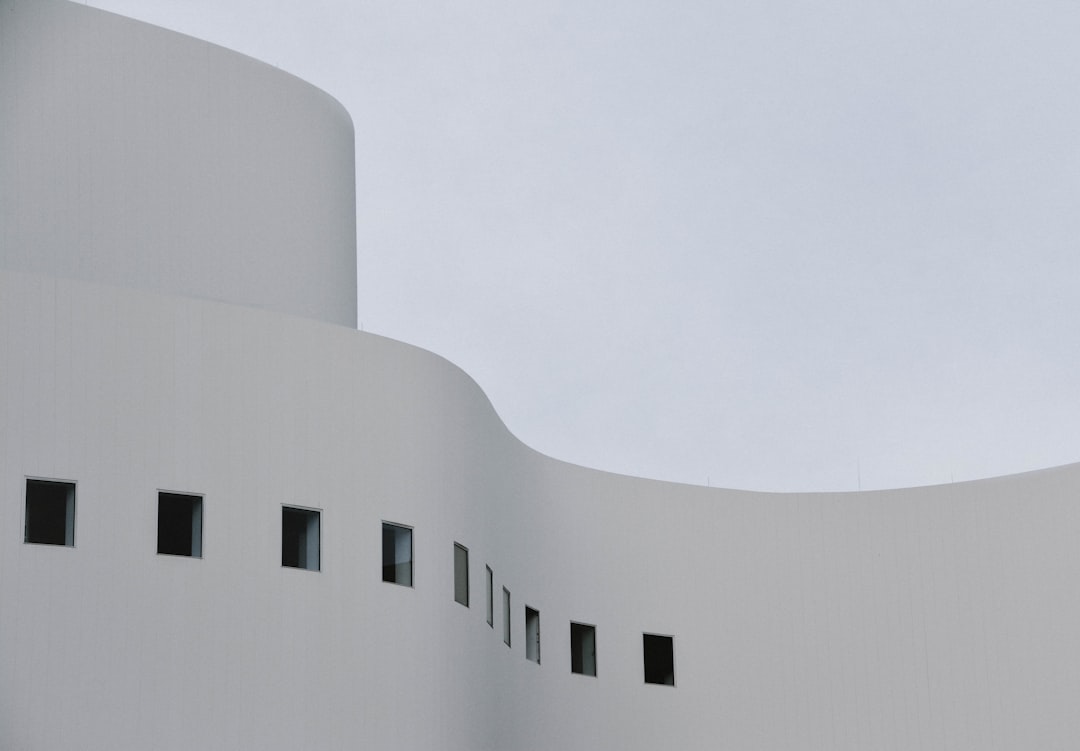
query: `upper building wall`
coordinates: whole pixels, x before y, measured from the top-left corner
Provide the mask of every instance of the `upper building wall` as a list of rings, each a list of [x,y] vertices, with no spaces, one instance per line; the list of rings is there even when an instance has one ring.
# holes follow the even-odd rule
[[[343,107],[326,93],[275,68],[211,44],[108,13],[60,0],[0,0],[0,177],[0,267],[225,301],[356,327],[354,138],[351,120]]]

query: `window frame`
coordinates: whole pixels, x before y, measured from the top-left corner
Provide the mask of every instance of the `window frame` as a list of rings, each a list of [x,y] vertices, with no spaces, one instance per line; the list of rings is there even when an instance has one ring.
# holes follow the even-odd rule
[[[158,514],[156,554],[182,558],[203,559],[203,535],[205,515],[205,494],[168,490],[159,488],[157,492],[158,496],[158,503],[157,510]],[[163,496],[169,496],[192,499],[196,499],[197,503],[193,504],[191,542],[192,553],[187,554],[161,551],[161,507]],[[194,530],[194,519],[197,515],[198,523],[198,535]],[[194,552],[197,547],[198,553]]]
[[[469,553],[469,549],[465,546],[455,541],[454,545],[454,600],[468,609],[470,606]],[[464,567],[463,576],[464,589],[463,594],[463,599],[460,598],[461,592],[459,592],[459,553],[463,554]]]
[[[598,663],[596,629],[595,624],[571,621],[570,628],[571,674],[596,678],[598,674]],[[579,644],[575,639],[575,628],[585,630],[591,634],[592,646],[592,672],[587,672],[584,648],[579,652]],[[581,662],[581,670],[574,670],[575,662]]]
[[[512,649],[512,603],[511,592],[505,586],[502,588],[503,594],[503,604],[504,626],[503,641],[507,647]]]
[[[490,566],[485,565],[486,574],[487,608],[486,617],[488,626],[494,630],[494,599],[493,576],[493,571]]]
[[[284,503],[280,505],[282,510],[281,521],[281,536],[282,554],[281,567],[285,569],[321,572],[321,538],[323,509],[318,508]],[[285,515],[286,511],[299,512],[308,516],[308,524],[304,530],[305,535],[310,536],[310,520],[314,518],[316,525],[316,536],[315,567],[313,568],[308,565],[293,565],[285,563]],[[305,559],[310,563],[310,551],[305,550]]]
[[[414,588],[416,577],[415,547],[414,540],[414,527],[396,522],[384,520],[380,524],[382,561],[381,574],[382,582],[410,588]],[[409,548],[408,568],[409,582],[403,582],[397,579],[397,568],[401,563],[393,563],[395,578],[387,578],[387,566],[386,561],[387,547],[386,532],[388,528],[408,532]],[[397,538],[395,535],[395,552]]]
[[[541,644],[540,611],[527,604],[525,606],[525,655],[526,659],[537,664],[541,664]]]
[[[24,484],[23,521],[24,538],[23,543],[30,545],[45,545],[53,547],[76,548],[76,534],[78,483],[74,480],[26,475]],[[67,496],[65,502],[64,543],[30,539],[30,522],[31,514],[29,493],[32,485],[44,485],[65,486],[67,490]]]
[[[642,664],[643,668],[643,677],[645,685],[676,686],[676,664],[674,644],[675,635],[650,632],[643,632],[642,648],[643,660]],[[670,650],[671,654],[670,659],[671,668],[670,677],[670,682],[649,680],[649,671],[647,663],[648,657],[648,651],[645,646],[647,638],[660,639],[666,639],[670,644]]]

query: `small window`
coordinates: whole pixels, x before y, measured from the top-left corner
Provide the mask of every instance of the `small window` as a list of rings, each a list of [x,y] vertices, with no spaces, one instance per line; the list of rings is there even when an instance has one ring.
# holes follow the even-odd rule
[[[526,658],[538,664],[540,663],[540,626],[539,612],[526,605],[525,610]]]
[[[653,634],[643,634],[644,679],[646,683],[675,686],[674,674],[673,637]]]
[[[468,549],[461,545],[455,542],[454,547],[454,597],[455,601],[467,607],[469,606],[468,556]]]
[[[486,593],[487,597],[486,608],[486,617],[488,625],[493,628],[493,612],[494,608],[493,597],[493,570],[488,566],[486,566]]]
[[[504,586],[503,591],[504,633],[503,638],[505,644],[509,647],[511,646],[511,594]]]
[[[158,493],[158,524],[157,553],[162,554],[195,557],[202,557],[202,500],[201,496],[162,492]]]
[[[27,479],[26,484],[24,532],[24,543],[31,543],[57,545],[73,547],[74,542],[75,496],[75,484],[70,482]]]
[[[282,507],[282,566],[316,571],[320,571],[320,511],[293,507]]]
[[[413,583],[412,529],[407,527],[389,523],[382,523],[383,568],[382,581],[411,587]]]
[[[571,651],[571,667],[572,673],[596,677],[596,641],[595,626],[571,622],[570,627]]]

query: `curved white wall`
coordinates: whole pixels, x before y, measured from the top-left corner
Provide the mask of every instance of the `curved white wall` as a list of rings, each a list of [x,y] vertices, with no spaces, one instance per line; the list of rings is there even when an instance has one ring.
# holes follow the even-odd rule
[[[0,5],[0,260],[2,267],[233,302],[356,327],[354,141],[351,120],[341,105],[323,92],[272,67],[220,47],[105,12],[59,0],[1,0]]]
[[[971,483],[871,493],[765,494],[694,487],[612,475],[557,462],[528,449],[509,434],[476,384],[449,362],[404,344],[297,316],[135,289],[26,271],[3,254],[0,275],[0,748],[25,749],[648,749],[750,749],[1069,748],[1080,735],[1080,659],[1074,645],[1079,626],[1080,465]],[[77,481],[75,546],[71,548],[22,543],[26,477]],[[204,495],[203,558],[193,559],[155,554],[158,490]],[[282,504],[321,508],[322,570],[310,572],[280,566]],[[414,526],[415,587],[381,582],[381,521]],[[676,688],[642,683],[641,633],[675,635]],[[513,648],[502,644],[498,602],[494,630],[485,623],[484,565],[513,595]],[[598,677],[570,673],[569,621],[597,625]],[[453,602],[453,542],[470,547],[472,606]],[[542,664],[524,659],[524,605],[541,611]]]

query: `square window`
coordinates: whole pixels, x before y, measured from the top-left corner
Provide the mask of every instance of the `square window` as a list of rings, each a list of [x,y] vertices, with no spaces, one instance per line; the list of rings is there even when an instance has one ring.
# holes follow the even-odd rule
[[[282,566],[316,571],[320,571],[320,512],[315,510],[284,506],[282,510]]]
[[[455,542],[454,547],[454,597],[455,601],[467,607],[469,606],[468,556],[468,549],[461,545]]]
[[[494,608],[493,597],[493,570],[488,566],[486,566],[486,592],[487,596],[486,611],[487,624],[493,628],[493,612]]]
[[[411,587],[413,583],[412,529],[399,525],[384,522],[382,526],[383,568],[382,575],[383,581]]]
[[[673,637],[669,636],[649,634],[643,634],[644,679],[646,683],[674,686],[674,670]]]
[[[511,596],[509,591],[504,586],[503,591],[504,632],[503,641],[509,648],[511,645]]]
[[[158,526],[157,553],[162,554],[193,557],[202,557],[202,497],[194,495],[158,492]]]
[[[571,622],[570,627],[571,649],[571,667],[572,673],[596,677],[596,641],[595,626]]]
[[[538,664],[540,663],[540,626],[539,612],[526,605],[525,610],[526,658]]]
[[[67,546],[72,547],[74,542],[75,494],[75,484],[70,482],[27,479],[26,484],[25,507],[24,542],[31,543]]]

